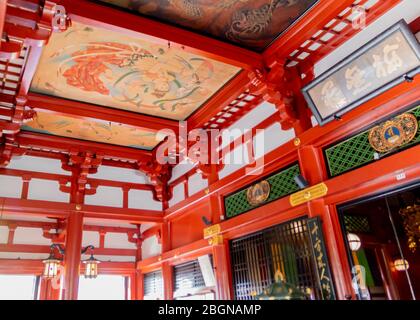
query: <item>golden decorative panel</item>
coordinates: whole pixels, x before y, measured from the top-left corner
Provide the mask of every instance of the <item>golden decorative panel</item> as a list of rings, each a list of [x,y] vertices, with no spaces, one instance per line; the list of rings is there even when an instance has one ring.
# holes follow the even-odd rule
[[[321,183],[316,185],[295,193],[291,195],[289,200],[291,205],[293,206],[297,206],[299,205],[324,196],[328,193],[328,188],[326,184],[325,183]]]
[[[371,146],[377,151],[381,153],[387,152],[411,142],[416,136],[418,129],[418,125],[417,118],[413,114],[405,113],[378,125],[372,128],[369,133],[369,141]]]
[[[160,136],[153,132],[142,130],[136,127],[98,120],[87,120],[80,118],[54,113],[38,111],[33,120],[25,124],[22,128],[23,130],[58,136],[116,145],[140,149],[151,150],[165,137]]]
[[[238,73],[242,69],[175,48],[128,36],[115,32],[74,22],[71,28],[62,33],[54,33],[43,53],[31,86],[31,91],[43,94],[114,108],[175,120],[184,120],[202,105]]]
[[[246,194],[248,203],[253,206],[259,205],[259,204],[263,203],[269,198],[270,194],[271,187],[268,181],[264,180],[248,188]]]
[[[220,233],[221,232],[221,228],[220,224],[217,224],[213,225],[204,229],[203,232],[203,234],[204,238],[208,238],[216,235]]]

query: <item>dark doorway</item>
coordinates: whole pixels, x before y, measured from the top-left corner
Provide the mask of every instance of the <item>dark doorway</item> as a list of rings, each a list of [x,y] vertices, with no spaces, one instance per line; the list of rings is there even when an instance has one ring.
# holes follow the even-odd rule
[[[230,246],[234,292],[236,300],[253,300],[267,288],[275,282],[276,274],[280,273],[284,276],[284,280],[299,290],[308,293],[308,299],[321,299],[321,290],[316,269],[316,264],[312,249],[312,246],[308,230],[307,219],[303,218],[287,222],[238,239],[232,240]]]
[[[420,185],[403,189],[384,195],[369,198],[347,204],[338,208],[347,244],[348,254],[352,269],[353,279],[353,286],[359,299],[372,300],[417,300],[420,296]]]

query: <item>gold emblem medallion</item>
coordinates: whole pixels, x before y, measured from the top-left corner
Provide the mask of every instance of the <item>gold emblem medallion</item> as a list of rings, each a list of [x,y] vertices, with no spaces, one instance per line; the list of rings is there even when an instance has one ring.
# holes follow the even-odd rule
[[[385,153],[408,143],[414,139],[418,130],[418,123],[416,117],[410,113],[405,113],[372,128],[369,133],[369,142],[373,149],[381,153]]]
[[[251,205],[255,206],[260,204],[266,201],[269,197],[271,188],[269,183],[265,180],[264,180],[248,188],[246,194],[247,196],[247,200]]]

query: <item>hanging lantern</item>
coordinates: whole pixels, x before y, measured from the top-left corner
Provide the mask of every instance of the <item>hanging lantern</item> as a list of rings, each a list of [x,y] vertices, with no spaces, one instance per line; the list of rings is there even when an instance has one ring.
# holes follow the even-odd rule
[[[43,261],[44,265],[44,271],[43,275],[44,277],[49,279],[54,278],[56,277],[58,273],[58,269],[60,265],[61,261],[57,259],[51,258],[49,256],[49,258]]]
[[[44,269],[43,276],[48,279],[55,278],[58,274],[59,267],[61,263],[61,260],[56,258],[54,253],[54,249],[57,248],[57,249],[61,254],[65,254],[62,248],[58,245],[54,244],[50,246],[50,256],[45,260],[43,260],[44,265]]]
[[[355,234],[351,233],[348,233],[347,236],[348,243],[351,250],[352,251],[357,251],[360,249],[361,245],[361,241],[359,236]]]
[[[100,262],[100,261],[94,258],[92,253],[90,258],[82,262],[85,264],[85,275],[84,273],[85,278],[92,279],[96,278],[98,275],[98,265]]]
[[[403,259],[396,259],[394,262],[394,266],[397,271],[404,271],[409,269],[409,264],[407,260]]]

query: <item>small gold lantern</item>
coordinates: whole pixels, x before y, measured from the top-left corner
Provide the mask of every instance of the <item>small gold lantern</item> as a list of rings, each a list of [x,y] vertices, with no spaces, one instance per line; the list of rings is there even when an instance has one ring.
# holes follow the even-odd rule
[[[94,258],[93,254],[94,246],[91,245],[86,247],[86,248],[82,250],[82,254],[86,252],[89,248],[90,249],[91,255],[89,259],[82,261],[85,265],[85,270],[84,277],[88,279],[93,279],[97,277],[98,275],[98,265],[100,261]]]
[[[404,271],[409,269],[409,264],[407,260],[403,259],[396,259],[394,262],[394,266],[397,271]]]
[[[50,247],[50,253],[49,257],[45,260],[43,260],[44,265],[44,269],[43,276],[48,279],[50,279],[55,278],[58,274],[59,267],[61,263],[61,260],[55,257],[54,250],[56,247],[62,255],[64,252],[62,248],[57,244],[52,244]]]

